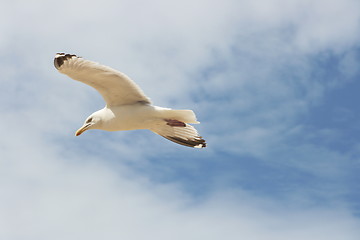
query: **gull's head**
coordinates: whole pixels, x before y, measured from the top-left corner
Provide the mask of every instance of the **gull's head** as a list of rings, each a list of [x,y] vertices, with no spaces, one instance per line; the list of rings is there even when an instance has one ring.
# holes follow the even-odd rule
[[[95,114],[93,114],[89,116],[84,123],[83,126],[76,131],[75,135],[78,136],[80,135],[87,130],[91,129],[95,129],[99,128],[99,127],[101,123],[102,122],[100,117]]]

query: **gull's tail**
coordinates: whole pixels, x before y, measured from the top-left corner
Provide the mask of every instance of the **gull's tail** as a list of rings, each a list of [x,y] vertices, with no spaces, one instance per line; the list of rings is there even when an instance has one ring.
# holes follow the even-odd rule
[[[206,143],[204,139],[200,136],[195,128],[187,123],[199,123],[196,119],[195,113],[191,110],[178,110],[162,109],[162,115],[163,119],[158,122],[150,130],[159,135],[169,140],[174,142],[185,146],[198,148],[202,148],[206,147]]]

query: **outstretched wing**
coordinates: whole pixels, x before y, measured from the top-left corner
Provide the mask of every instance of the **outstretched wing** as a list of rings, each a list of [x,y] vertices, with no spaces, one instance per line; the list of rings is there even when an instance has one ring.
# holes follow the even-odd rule
[[[61,53],[57,53],[54,60],[54,64],[59,72],[65,74],[73,79],[84,83],[96,89],[101,94],[108,106],[124,105],[138,103],[151,104],[150,100],[143,92],[129,77],[122,73],[109,67],[70,54]]]
[[[159,135],[169,140],[174,142],[185,146],[198,148],[202,148],[206,147],[206,143],[204,139],[200,136],[199,135],[197,131],[194,127],[190,125],[177,120],[165,120],[163,123],[153,127],[150,130]]]

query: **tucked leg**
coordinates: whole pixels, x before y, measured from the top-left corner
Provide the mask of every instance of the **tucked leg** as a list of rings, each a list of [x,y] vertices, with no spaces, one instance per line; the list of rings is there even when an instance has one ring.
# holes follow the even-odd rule
[[[186,127],[186,124],[183,122],[173,119],[164,119],[167,123],[167,125],[174,127]]]

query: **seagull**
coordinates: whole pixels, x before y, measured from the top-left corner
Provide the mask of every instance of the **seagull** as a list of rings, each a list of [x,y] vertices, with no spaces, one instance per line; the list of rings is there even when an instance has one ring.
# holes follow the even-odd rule
[[[196,129],[191,124],[198,124],[195,114],[192,110],[174,110],[170,108],[165,108],[152,105],[151,101],[143,92],[138,85],[123,73],[104,65],[84,59],[73,54],[57,53],[54,59],[54,66],[59,72],[68,76],[73,79],[86,84],[96,89],[102,96],[106,103],[104,108],[93,113],[86,119],[82,127],[77,130],[75,134],[77,136],[90,129],[98,129],[108,131],[123,131],[141,129],[147,129],[175,143],[190,147],[198,148],[202,148],[206,147],[206,142],[198,133]]]

